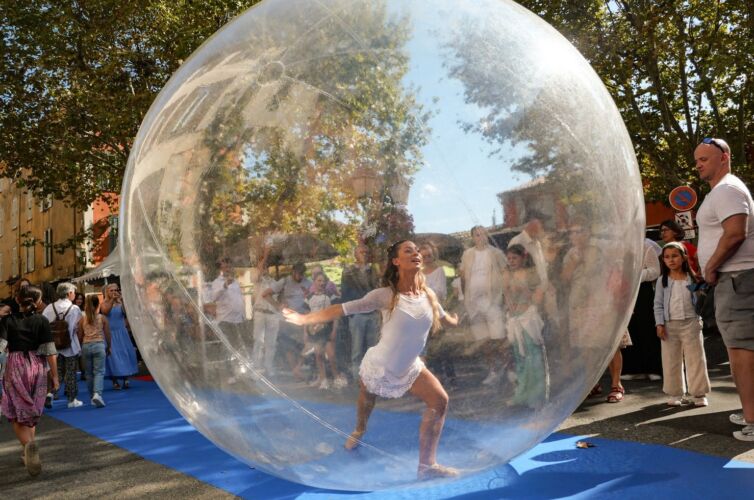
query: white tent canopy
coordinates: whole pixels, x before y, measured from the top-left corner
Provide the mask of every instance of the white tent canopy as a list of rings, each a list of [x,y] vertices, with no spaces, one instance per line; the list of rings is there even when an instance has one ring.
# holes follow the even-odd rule
[[[118,249],[114,248],[110,254],[96,267],[88,272],[71,280],[75,283],[93,281],[100,279],[106,279],[112,276],[119,276],[121,268],[120,255]]]

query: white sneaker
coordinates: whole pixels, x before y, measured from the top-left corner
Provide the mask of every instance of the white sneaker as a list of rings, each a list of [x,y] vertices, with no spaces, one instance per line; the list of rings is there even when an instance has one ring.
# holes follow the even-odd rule
[[[69,402],[67,406],[69,408],[77,408],[83,406],[84,403],[77,399],[73,399],[75,400]]]
[[[673,407],[679,407],[683,405],[683,401],[681,397],[672,397],[667,401],[667,405]]]
[[[326,390],[330,389],[330,382],[327,380],[329,379],[324,379],[319,385],[319,389],[322,390]]]
[[[105,404],[101,396],[97,393],[95,393],[93,397],[91,399],[91,404],[96,407],[99,408],[105,407]]]
[[[729,416],[729,418],[730,422],[734,424],[742,426],[746,426],[748,425],[746,421],[745,420],[743,413],[734,413]]]
[[[656,374],[648,374],[647,377],[650,381],[658,381],[662,380],[662,377],[660,375]]]
[[[494,371],[490,371],[486,378],[482,381],[483,386],[484,385],[489,385],[495,382],[499,379],[500,376],[498,372]]]
[[[641,380],[646,379],[647,375],[645,374],[624,374],[620,376],[620,380],[628,381],[637,380]]]
[[[334,379],[333,383],[333,387],[337,389],[341,389],[347,386],[348,384],[347,380],[346,379],[343,375],[339,375]]]
[[[733,437],[738,440],[743,441],[754,441],[754,424],[750,425],[746,425],[742,430],[733,432]]]
[[[707,398],[702,396],[703,397],[694,397],[692,398],[692,402],[694,407],[705,407],[709,405],[708,400]]]

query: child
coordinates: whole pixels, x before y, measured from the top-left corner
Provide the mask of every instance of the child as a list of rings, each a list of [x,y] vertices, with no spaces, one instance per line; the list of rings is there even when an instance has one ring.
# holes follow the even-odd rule
[[[700,407],[709,405],[706,395],[711,389],[707,372],[706,359],[703,344],[701,321],[695,310],[695,299],[689,287],[695,283],[696,277],[689,264],[685,247],[676,241],[665,244],[661,256],[661,275],[656,284],[654,304],[654,311],[657,334],[661,341],[662,366],[663,370],[663,392],[671,397],[666,404],[670,406],[680,406],[685,402],[684,397],[686,390],[684,386],[684,363],[688,382],[688,393],[693,396],[693,406]]]
[[[322,323],[306,326],[306,340],[303,355],[307,356],[314,353],[319,376],[311,385],[316,386],[323,390],[330,389],[330,384],[327,378],[325,363],[328,342],[333,339],[336,331],[334,323]],[[325,309],[331,305],[330,297],[325,293],[328,280],[323,271],[313,275],[313,293],[307,302],[312,313]],[[329,356],[332,367],[335,387],[340,388],[345,386],[345,378],[336,370],[334,352]]]
[[[516,389],[510,405],[523,405],[536,408],[544,404],[547,395],[548,377],[542,332],[544,325],[538,310],[543,298],[539,277],[530,257],[522,245],[513,244],[506,251],[508,267],[503,274],[503,291],[507,308],[506,327],[514,355],[516,370]]]

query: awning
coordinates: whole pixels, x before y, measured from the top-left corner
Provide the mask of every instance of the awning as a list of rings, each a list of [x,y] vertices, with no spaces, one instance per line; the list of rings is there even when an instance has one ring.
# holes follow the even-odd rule
[[[121,268],[120,257],[118,249],[114,248],[110,254],[95,268],[84,274],[71,280],[73,283],[92,281],[100,279],[105,279],[112,276],[119,276]]]

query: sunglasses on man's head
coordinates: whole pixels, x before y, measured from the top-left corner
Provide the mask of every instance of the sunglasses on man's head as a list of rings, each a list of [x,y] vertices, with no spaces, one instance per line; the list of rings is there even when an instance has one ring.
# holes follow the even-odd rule
[[[712,145],[717,148],[724,153],[728,153],[727,152],[714,138],[704,138],[702,141],[703,144],[707,144]]]

